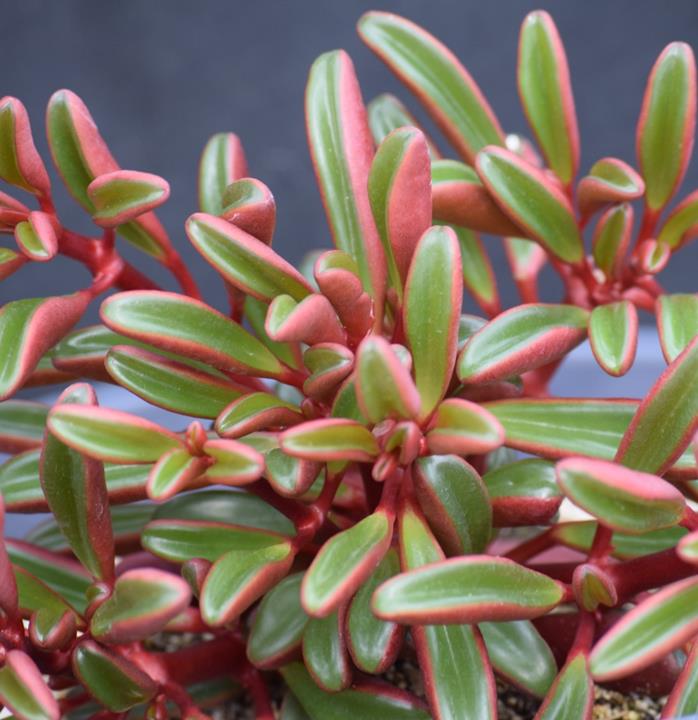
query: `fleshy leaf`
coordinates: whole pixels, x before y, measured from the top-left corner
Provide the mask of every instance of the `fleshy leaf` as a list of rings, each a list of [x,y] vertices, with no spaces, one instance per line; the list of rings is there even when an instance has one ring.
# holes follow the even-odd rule
[[[682,645],[695,635],[698,629],[698,578],[692,577],[668,585],[642,601],[622,617],[595,645],[590,656],[591,673],[596,680],[604,682],[641,670]]]
[[[427,143],[421,131],[413,127],[403,127],[394,131],[382,142],[375,155],[368,180],[369,198],[386,259],[390,287],[394,287],[400,299],[414,249],[421,236],[431,224],[431,173]]]
[[[306,395],[314,397],[323,397],[330,394],[349,374],[353,368],[354,357],[351,351],[343,345],[331,343],[321,343],[307,349],[303,355],[303,362],[311,374],[304,382],[303,390]]]
[[[44,262],[52,259],[58,251],[58,240],[52,218],[46,212],[34,211],[28,214],[27,220],[19,223],[15,226],[14,235],[19,248],[28,258],[35,261]]]
[[[657,321],[661,346],[665,359],[672,363],[689,344],[698,333],[698,296],[691,294],[661,295],[657,301]]]
[[[515,154],[503,148],[487,147],[478,154],[476,164],[479,176],[500,207],[516,225],[524,229],[526,236],[540,243],[544,248],[563,261],[571,263],[580,263],[584,255],[582,239],[569,201],[558,186],[540,170],[528,164]]]
[[[638,319],[636,307],[630,302],[626,300],[598,306],[591,312],[588,331],[592,350],[599,365],[609,374],[615,376],[621,376],[629,370],[634,360],[637,348],[638,330]]]
[[[690,46],[684,43],[675,42],[668,45],[659,56],[649,77],[638,122],[636,139],[638,161],[646,186],[645,196],[647,205],[651,211],[658,212],[663,208],[674,193],[683,178],[691,154],[695,129],[696,99],[696,76],[694,56]]]
[[[588,175],[581,179],[577,187],[577,199],[581,215],[586,217],[609,203],[617,204],[634,200],[644,195],[645,184],[642,178],[630,165],[619,159],[611,157],[599,159],[590,169]]]
[[[300,585],[304,573],[295,573],[284,578],[264,596],[256,613],[247,644],[247,657],[257,667],[265,669],[279,666],[300,647],[304,631],[309,620],[302,608],[300,600]]]
[[[351,60],[344,51],[333,51],[322,55],[315,61],[311,69],[306,90],[305,106],[309,144],[315,170],[333,238],[337,248],[349,254],[356,261],[364,288],[374,299],[378,308],[382,307],[385,278],[385,257],[371,211],[368,194],[368,178],[373,152],[373,144],[360,89]]]
[[[300,342],[310,345],[322,343],[345,343],[346,333],[332,305],[325,295],[317,293],[308,296],[298,304],[289,294],[277,295],[269,306],[265,323],[265,330],[269,337],[277,342]]]
[[[681,492],[669,483],[653,475],[632,470],[604,461],[579,458],[569,458],[558,463],[556,470],[558,481],[563,491],[573,502],[597,518],[608,527],[625,532],[639,534],[676,525],[682,518],[686,503]]]
[[[218,215],[222,212],[224,191],[230,184],[248,174],[247,164],[242,145],[238,136],[232,133],[217,133],[210,138],[202,153],[199,168],[199,180],[198,185],[199,205],[202,212]]]
[[[680,202],[670,213],[664,222],[659,232],[658,240],[665,243],[674,251],[678,249],[684,245],[698,234],[698,190],[691,193]]]
[[[458,323],[462,298],[462,282],[460,248],[454,233],[450,228],[435,226],[426,231],[420,240],[412,260],[406,287],[403,314],[405,330],[414,364],[415,381],[421,397],[420,418],[428,417],[442,398],[450,382],[456,357]],[[428,307],[429,313],[423,311]]]
[[[351,460],[362,462],[371,461],[378,453],[378,444],[370,431],[357,422],[338,418],[316,420],[300,424],[283,432],[280,437],[281,448],[290,455],[316,461]]]
[[[235,400],[223,410],[217,418],[215,426],[218,434],[224,437],[239,437],[255,431],[277,426],[286,426],[296,424],[303,421],[304,417],[298,407],[266,392],[248,393]]]
[[[207,463],[204,458],[194,457],[184,448],[175,448],[164,453],[152,467],[149,473],[146,487],[148,496],[151,500],[160,501],[168,499],[177,493],[190,487],[193,481],[206,471]]]
[[[44,680],[40,671],[30,657],[20,650],[13,649],[7,653],[4,664],[0,672],[0,702],[20,720],[59,720],[61,713],[58,702]]]
[[[415,95],[466,161],[471,161],[479,150],[488,144],[503,144],[503,135],[497,119],[473,79],[449,49],[419,26],[397,15],[374,11],[365,14],[358,22],[358,31],[363,40]]]
[[[307,460],[297,458],[287,454],[280,449],[274,448],[265,454],[265,475],[268,481],[275,491],[281,495],[295,497],[303,494],[311,488],[321,472],[321,464]]]
[[[418,459],[414,466],[414,480],[417,499],[434,533],[442,546],[449,555],[462,555],[483,552],[490,539],[492,528],[492,511],[486,488],[476,471],[462,459],[454,455],[432,455]]]
[[[662,718],[667,719],[685,717],[698,712],[698,645],[694,645],[663,709]]]
[[[589,315],[587,311],[572,305],[526,304],[511,309],[498,316],[475,334],[466,344],[459,357],[458,364],[458,377],[466,383],[479,383],[507,378],[552,362],[563,356],[584,339]]]
[[[125,412],[93,406],[86,406],[73,403],[66,403],[54,408],[49,415],[48,428],[53,435],[74,449],[101,460],[119,463],[146,463],[158,460],[162,454],[172,449],[182,447],[183,443],[176,435],[152,422]]]
[[[344,638],[344,611],[335,611],[322,619],[316,618],[311,618],[306,626],[303,638],[303,652],[304,664],[317,684],[323,689],[330,692],[335,692],[345,689],[351,681],[351,671]]]
[[[214,564],[204,582],[200,598],[200,606],[203,619],[207,624],[215,627],[229,623],[240,615],[256,600],[287,574],[294,556],[289,542],[283,542],[256,549],[246,550],[232,550],[220,557]]]
[[[564,596],[563,587],[554,580],[505,558],[485,555],[471,555],[450,559],[399,575],[383,584],[374,594],[373,607],[379,618],[414,624],[451,623],[475,623],[486,621],[529,619],[543,615],[560,603]]]
[[[221,215],[227,222],[241,229],[266,245],[271,245],[276,221],[276,207],[274,198],[268,187],[259,180],[252,178],[242,178],[227,186],[223,195],[223,209]]]
[[[493,268],[481,238],[474,232],[465,228],[452,226],[458,238],[461,254],[464,286],[473,296],[480,307],[489,315],[497,315],[501,309],[497,286]]]
[[[591,719],[594,702],[594,685],[589,672],[588,661],[584,653],[576,653],[566,664],[560,672],[536,716],[536,720],[585,720]]]
[[[478,454],[492,451],[501,445],[504,439],[504,431],[498,420],[478,404],[458,398],[449,398],[441,403],[437,408],[426,436],[427,446],[431,452],[439,454],[452,453],[458,455]]]
[[[173,618],[190,605],[191,592],[186,582],[174,574],[153,568],[139,568],[126,571],[117,578],[112,593],[95,611],[90,621],[90,632],[95,639],[103,642],[120,644],[139,641],[161,630]]]
[[[218,483],[235,486],[248,484],[258,479],[264,470],[264,459],[260,452],[244,443],[227,439],[215,439],[204,442],[203,453],[215,461],[206,471],[206,479],[213,483]]]
[[[402,626],[376,618],[371,609],[371,598],[376,588],[385,581],[399,572],[399,559],[395,549],[389,549],[373,573],[361,586],[353,598],[347,616],[347,643],[352,659],[359,669],[371,674],[380,674],[393,664],[401,646],[404,630]]]
[[[633,226],[634,211],[631,205],[627,203],[615,205],[602,214],[596,226],[592,240],[592,250],[594,259],[598,267],[603,271],[607,278],[617,278],[621,276],[625,268],[626,256],[630,243]]]
[[[565,185],[569,185],[575,176],[579,160],[579,136],[568,65],[563,45],[556,27],[550,15],[544,11],[536,11],[527,15],[522,25],[519,41],[518,72],[518,85],[523,107],[545,156],[548,165]]]
[[[371,575],[390,545],[392,534],[393,518],[383,511],[378,510],[350,528],[335,535],[323,545],[307,571],[302,584],[301,597],[304,609],[310,615],[316,617],[325,617],[349,599],[363,582]]]
[[[49,407],[41,403],[35,401],[11,399],[0,403],[0,451],[14,453],[39,447],[42,442]]]
[[[158,684],[133,663],[122,656],[90,640],[86,640],[80,643],[74,652],[72,658],[73,669],[77,677],[95,699],[114,712],[123,712],[154,697],[158,689]]]
[[[276,357],[257,339],[236,323],[203,303],[174,293],[154,291],[131,291],[111,296],[101,306],[102,320],[113,330],[156,347],[205,362],[222,369],[273,377],[282,377],[284,373],[283,367]]]
[[[615,460],[631,468],[662,475],[679,459],[692,440],[698,428],[698,338],[697,336],[665,370],[641,403],[621,441]]]
[[[10,618],[14,617],[18,607],[18,590],[4,540],[0,540],[0,610],[5,616]],[[5,530],[5,503],[2,495],[0,492],[0,537],[4,538]]]
[[[118,170],[97,176],[88,186],[86,192],[94,208],[93,219],[101,227],[112,228],[128,222],[166,202],[170,193],[169,184],[159,176],[143,172],[124,170]]]
[[[114,544],[109,507],[109,500],[103,465],[100,461],[84,456],[62,443],[49,429],[45,436],[40,463],[41,485],[49,507],[76,556],[96,579],[111,581],[114,575]],[[75,384],[66,389],[58,399],[57,405],[74,403],[88,407],[96,407],[97,401],[94,390],[87,384]]]

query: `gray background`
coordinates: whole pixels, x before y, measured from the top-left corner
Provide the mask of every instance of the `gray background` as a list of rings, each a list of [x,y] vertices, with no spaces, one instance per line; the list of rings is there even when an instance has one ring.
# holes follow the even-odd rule
[[[203,261],[190,248],[182,230],[183,221],[196,207],[196,165],[204,141],[214,132],[233,129],[244,141],[252,173],[265,181],[276,195],[279,215],[275,247],[290,260],[298,261],[305,251],[330,243],[309,160],[303,124],[303,92],[309,66],[318,53],[337,47],[346,48],[354,59],[366,100],[387,89],[400,94],[414,110],[415,103],[357,37],[353,25],[364,10],[375,7],[402,13],[430,29],[459,55],[485,92],[506,130],[527,132],[515,89],[515,64],[518,29],[524,14],[535,6],[527,2],[470,0],[354,2],[315,0],[239,2],[235,0],[121,0],[117,3],[92,0],[2,1],[2,64],[0,93],[18,95],[30,110],[40,150],[45,151],[43,116],[47,99],[56,88],[69,87],[84,97],[121,166],[159,173],[172,184],[172,198],[160,213],[211,302],[222,302],[222,295]],[[553,13],[568,50],[582,136],[582,171],[604,154],[634,161],[634,129],[647,73],[664,44],[677,38],[698,45],[698,3],[693,0],[573,0],[537,3]],[[28,267],[0,285],[0,300],[66,291],[87,280],[85,272],[72,262],[60,260],[47,267]],[[697,245],[683,251],[662,279],[671,290],[695,290]],[[58,205],[66,225],[88,232],[90,223],[57,186]],[[693,163],[681,195],[698,185],[698,164]],[[490,240],[497,267],[506,272],[499,242]],[[504,280],[504,299],[510,304],[516,298]],[[554,278],[546,278],[548,297],[555,298]]]

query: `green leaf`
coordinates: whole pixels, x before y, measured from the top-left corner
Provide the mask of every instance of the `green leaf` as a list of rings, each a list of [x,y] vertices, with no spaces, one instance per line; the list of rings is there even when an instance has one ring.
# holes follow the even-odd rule
[[[518,85],[523,107],[545,156],[548,165],[566,186],[570,184],[575,176],[579,160],[579,136],[567,61],[563,45],[556,27],[550,15],[544,11],[536,11],[528,14],[522,25],[519,43]]]
[[[243,230],[253,237],[266,245],[271,246],[276,222],[276,206],[274,198],[269,188],[260,180],[253,178],[241,178],[227,186],[223,195],[223,208],[221,216],[232,225]]]
[[[562,718],[566,720],[587,720],[591,715],[594,699],[594,686],[589,671],[588,662],[585,654],[580,652],[574,655],[561,670],[536,717],[539,720],[558,720]]]
[[[265,455],[265,476],[276,492],[282,495],[294,497],[302,495],[309,490],[322,471],[319,463],[301,459],[288,455],[278,448],[274,448]]]
[[[589,337],[593,353],[601,367],[612,376],[621,376],[629,370],[634,360],[637,348],[638,328],[638,319],[636,307],[629,301],[625,300],[598,306],[593,310],[589,319]]]
[[[218,434],[224,437],[240,437],[256,430],[261,430],[270,427],[292,425],[303,421],[304,417],[299,407],[266,392],[251,392],[236,399],[221,411],[216,421],[215,427]]]
[[[382,305],[385,280],[385,258],[371,212],[368,194],[368,175],[373,154],[373,146],[360,90],[351,60],[344,51],[333,51],[320,56],[313,63],[306,88],[305,107],[308,138],[315,171],[335,245],[356,260],[364,289],[375,299],[378,306]]]
[[[229,623],[237,617],[287,573],[294,556],[290,543],[283,542],[261,548],[246,550],[232,550],[220,557],[209,571],[203,586],[200,598],[200,607],[204,622],[214,627]]]
[[[345,720],[349,718],[378,718],[382,720],[429,720],[429,714],[413,699],[408,696],[392,691],[381,685],[371,686],[361,686],[334,693],[328,693],[319,688],[301,663],[293,663],[280,669],[282,676],[309,716],[311,720]]]
[[[202,213],[196,213],[187,220],[186,227],[187,235],[194,246],[215,269],[231,284],[258,299],[269,302],[279,294],[287,294],[299,302],[312,293],[313,289],[297,270],[269,247],[240,228],[220,218]]]
[[[462,297],[462,283],[460,249],[455,235],[451,229],[443,226],[436,226],[429,229],[421,238],[413,257],[406,286],[403,319],[405,330],[414,364],[415,381],[421,397],[420,418],[428,417],[442,398],[450,382],[457,349],[457,335]],[[428,306],[429,314],[423,311]]]
[[[171,573],[153,568],[137,568],[123,573],[116,580],[112,593],[96,610],[90,619],[90,632],[95,639],[103,642],[121,644],[139,641],[163,629],[168,622],[190,605],[191,592],[186,582],[181,578]]]
[[[398,98],[388,93],[383,93],[372,100],[367,107],[369,125],[376,145],[380,144],[391,131],[406,126],[419,127],[416,120]],[[430,158],[434,160],[440,158],[440,153],[429,138],[425,138],[428,146]]]
[[[284,541],[282,536],[239,525],[208,520],[166,519],[155,519],[146,526],[141,539],[144,548],[156,555],[172,562],[182,563],[195,558],[203,558],[213,563],[224,554],[232,550],[247,551],[265,548]]]
[[[634,211],[631,205],[627,203],[610,207],[600,218],[595,229],[592,242],[593,254],[595,262],[608,278],[616,278],[622,275],[625,266],[626,254],[630,243],[633,226]]]
[[[572,305],[524,304],[506,311],[491,321],[474,335],[465,345],[458,359],[458,375],[462,382],[477,383],[505,379],[550,363],[562,357],[585,338],[589,313],[585,310]]]
[[[483,623],[479,625],[490,660],[495,670],[510,682],[522,688],[536,697],[543,697],[553,682],[557,669],[552,651],[531,622],[526,620],[496,623]]]
[[[40,671],[30,657],[20,650],[10,650],[7,654],[4,665],[0,671],[0,702],[20,720],[59,720],[61,714],[58,702],[44,680]]]
[[[678,718],[688,716],[698,712],[698,646],[694,645],[667,701],[663,711],[664,716]]]
[[[336,534],[322,546],[304,577],[301,596],[304,608],[309,615],[316,617],[325,617],[347,600],[372,573],[389,547],[392,535],[392,517],[382,510],[378,510],[348,529]]]
[[[667,46],[656,61],[648,80],[637,128],[637,151],[640,168],[646,184],[646,202],[649,209],[658,212],[665,206],[682,180],[692,149],[695,126],[696,96],[695,61],[690,46],[684,43],[674,42]]]
[[[357,422],[338,418],[336,419],[324,419],[306,422],[284,431],[280,437],[281,448],[290,455],[316,461],[351,460],[362,462],[369,461],[378,454],[378,445],[371,432]]]
[[[352,659],[359,669],[371,674],[381,674],[393,663],[400,648],[403,633],[401,626],[394,623],[381,620],[374,615],[371,606],[371,598],[376,588],[385,581],[399,572],[399,558],[395,549],[389,549],[373,573],[361,586],[352,600],[347,616],[347,643]]]
[[[163,204],[168,199],[170,192],[169,184],[162,178],[153,174],[134,171],[118,170],[97,176],[88,186],[86,192],[95,210],[92,215],[94,222],[102,227],[111,228],[130,221],[143,214]]]
[[[23,450],[39,447],[42,442],[49,408],[45,404],[27,400],[13,400],[4,401],[0,403],[0,449],[5,452],[19,452]]]
[[[663,354],[667,362],[673,362],[688,345],[698,333],[698,296],[691,294],[660,295],[657,302],[657,321]]]
[[[131,291],[111,296],[101,306],[102,320],[113,330],[163,349],[205,362],[225,370],[231,370],[271,377],[280,377],[284,375],[281,363],[261,342],[236,323],[203,303],[177,294],[157,291]]]
[[[48,424],[49,431],[69,446],[88,455],[107,461],[129,463],[144,463],[156,461],[167,451],[182,447],[183,443],[176,435],[154,423],[132,414],[105,408],[72,404],[64,404],[54,408],[49,415]]]
[[[478,454],[492,451],[501,445],[504,439],[504,430],[494,416],[477,404],[460,398],[448,398],[438,406],[426,436],[427,446],[432,453],[451,453],[459,455]]]
[[[204,212],[216,215],[221,214],[223,207],[222,201],[225,188],[233,182],[248,174],[247,164],[242,146],[239,137],[232,133],[217,133],[209,139],[204,149],[200,160],[198,189],[200,209]]]
[[[681,492],[669,483],[651,474],[634,471],[609,462],[579,458],[569,458],[558,463],[556,470],[558,482],[563,491],[574,503],[588,512],[608,527],[631,534],[642,534],[647,532],[677,525],[683,517],[685,509],[685,499]]]
[[[100,461],[85,457],[66,445],[48,431],[45,437],[40,463],[40,474],[41,484],[50,509],[77,558],[96,579],[110,582],[114,576],[114,542],[109,507],[109,500],[103,465]],[[95,407],[97,402],[94,390],[88,384],[74,384],[64,391],[57,401],[57,406],[72,403],[87,407]]]
[[[660,475],[664,474],[686,449],[693,438],[698,427],[698,338],[694,338],[688,346],[665,370],[640,405],[623,437],[616,457],[617,461],[628,467]]]
[[[300,353],[298,346],[292,343],[283,343],[273,341],[268,335],[265,328],[265,323],[268,307],[266,303],[250,296],[246,296],[244,304],[244,315],[257,338],[278,358],[285,364],[293,368],[298,368],[301,366]]]
[[[474,623],[486,621],[529,619],[545,614],[560,603],[565,594],[561,585],[548,577],[502,557],[478,555],[456,557],[399,575],[383,584],[374,595],[373,608],[380,618],[413,624],[442,623]]]
[[[495,314],[500,311],[498,292],[493,269],[485,248],[478,234],[471,230],[463,227],[451,226],[456,234],[460,245],[464,286],[474,297],[485,312]]]
[[[674,252],[696,236],[696,224],[698,224],[698,191],[694,191],[682,200],[670,213],[662,225],[657,238],[660,243],[666,243]]]
[[[363,40],[417,97],[454,146],[466,160],[472,160],[477,152],[486,145],[503,143],[502,131],[496,118],[480,90],[467,71],[445,46],[422,28],[403,18],[392,13],[372,11],[363,15],[358,24],[359,33]]]
[[[476,471],[462,459],[454,455],[432,455],[418,459],[414,466],[414,484],[419,503],[434,533],[442,546],[449,555],[462,555],[483,552],[491,537],[492,529],[492,510],[486,488]]]
[[[522,160],[512,152],[502,148],[487,148],[478,153],[476,165],[479,176],[500,207],[515,224],[525,229],[527,237],[535,240],[556,257],[568,263],[579,263],[583,258],[584,250],[581,236],[569,201],[559,188],[540,170]]]
[[[641,176],[630,165],[617,158],[607,157],[599,160],[589,169],[589,174],[580,180],[577,187],[577,196],[580,213],[585,218],[609,203],[615,204],[626,203],[643,196],[645,189],[645,184]]]
[[[77,677],[95,699],[114,712],[122,712],[154,698],[159,686],[144,672],[121,655],[99,645],[91,640],[80,642],[72,657],[73,669]]]
[[[295,573],[284,578],[264,596],[255,615],[247,645],[247,657],[257,667],[264,669],[276,667],[292,654],[300,647],[304,631],[309,620],[302,608],[300,600],[300,589],[303,573]]]
[[[181,448],[175,448],[164,453],[153,466],[149,472],[146,489],[149,499],[156,501],[162,501],[191,486],[196,479],[203,474],[207,467],[207,461],[203,458],[191,455],[187,449]]]
[[[593,678],[602,682],[621,677],[645,668],[682,645],[695,635],[698,628],[698,578],[693,577],[668,585],[639,603],[622,617],[595,645],[590,656],[590,665]]]
[[[231,485],[242,485],[252,483],[260,477],[264,469],[264,460],[262,455],[254,448],[244,443],[226,439],[206,441],[203,448],[204,454],[216,461],[206,471],[206,478],[209,482]]]
[[[311,618],[306,627],[303,636],[303,657],[305,665],[315,681],[321,688],[329,692],[335,692],[345,689],[351,681],[351,671],[348,660],[344,639],[343,613],[336,611],[321,619]]]
[[[43,262],[50,260],[56,255],[58,248],[58,242],[52,218],[48,214],[38,211],[29,212],[28,219],[17,224],[14,231],[15,239],[21,251],[32,260]]]

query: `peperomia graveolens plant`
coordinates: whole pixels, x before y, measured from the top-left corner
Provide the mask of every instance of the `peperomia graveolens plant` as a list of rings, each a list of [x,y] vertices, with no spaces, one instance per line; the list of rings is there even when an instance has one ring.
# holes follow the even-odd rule
[[[93,282],[69,295],[8,301],[0,312],[0,446],[12,456],[0,466],[1,512],[53,513],[22,540],[6,538],[0,547],[0,702],[21,720],[146,717],[201,718],[243,686],[259,719],[484,720],[497,717],[495,675],[541,701],[538,720],[591,719],[595,680],[669,694],[663,718],[698,712],[698,538],[696,446],[698,423],[698,302],[695,294],[666,294],[656,278],[675,253],[698,234],[698,190],[666,209],[682,181],[693,145],[696,105],[695,65],[690,47],[674,42],[661,53],[650,74],[637,125],[637,168],[614,156],[600,159],[579,179],[579,137],[567,62],[558,31],[545,11],[525,18],[519,42],[518,90],[537,145],[504,131],[474,80],[451,52],[427,32],[395,14],[370,12],[358,22],[361,38],[409,88],[443,132],[460,159],[445,159],[398,99],[384,94],[365,107],[351,60],[342,50],[320,55],[310,70],[305,102],[309,146],[334,245],[295,268],[272,249],[276,206],[270,188],[250,175],[240,140],[230,132],[213,136],[204,149],[199,172],[199,210],[186,221],[187,238],[224,281],[230,303],[225,311],[208,306],[154,212],[170,195],[163,178],[118,166],[81,99],[65,89],[52,96],[47,111],[48,140],[58,175],[101,230],[87,238],[64,227],[53,205],[49,175],[35,147],[27,113],[17,98],[0,100],[0,178],[33,197],[33,205],[0,193],[0,227],[17,245],[0,249],[0,278],[61,254],[85,265]],[[551,397],[548,383],[568,353],[587,339],[601,368],[622,376],[635,360],[639,311],[654,314],[667,367],[644,399]],[[117,384],[151,404],[191,418],[172,430],[127,411],[101,406],[90,380]],[[503,310],[491,264],[480,233],[501,236],[523,304]],[[119,253],[123,239],[165,266],[179,283],[179,292],[165,291]],[[396,662],[419,667],[425,699],[385,679]],[[541,302],[537,275],[549,263],[565,288],[559,303]],[[62,385],[53,407],[13,396],[23,387]],[[99,299],[102,324],[78,327],[89,305]],[[462,313],[464,290],[478,303],[483,317]],[[571,520],[560,510],[563,499],[585,513]]]

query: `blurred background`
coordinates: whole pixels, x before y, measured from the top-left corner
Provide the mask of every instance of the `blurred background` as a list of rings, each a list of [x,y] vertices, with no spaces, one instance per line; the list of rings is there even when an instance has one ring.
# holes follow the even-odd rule
[[[303,95],[308,69],[314,58],[325,50],[344,47],[354,59],[366,101],[383,91],[395,92],[424,120],[417,105],[359,39],[353,26],[362,12],[375,7],[406,15],[437,35],[460,57],[486,94],[506,131],[528,133],[516,94],[515,65],[519,25],[526,12],[540,6],[552,12],[568,50],[582,138],[582,172],[601,156],[614,155],[634,163],[634,131],[646,77],[658,53],[671,40],[684,40],[698,47],[698,3],[694,0],[600,0],[544,2],[453,0],[422,2],[402,0],[335,2],[316,0],[239,2],[235,0],[122,0],[118,2],[2,0],[2,67],[0,93],[19,96],[29,109],[39,147],[48,159],[43,127],[44,105],[53,91],[64,86],[83,96],[121,167],[158,173],[170,181],[173,196],[159,213],[211,302],[224,303],[219,284],[206,281],[214,275],[189,245],[181,227],[188,214],[196,210],[196,176],[199,153],[211,133],[228,130],[238,133],[244,142],[252,174],[267,182],[277,199],[278,219],[275,248],[295,262],[308,250],[329,245],[330,241],[308,154],[304,130]],[[70,290],[88,278],[81,268],[68,260],[26,268],[0,285],[0,303],[27,294],[45,295]],[[697,243],[682,252],[661,279],[673,291],[695,290]],[[56,182],[59,211],[66,225],[88,233],[92,225]],[[506,281],[505,261],[499,242],[490,239],[493,260]],[[679,197],[698,186],[698,163],[693,163]],[[506,305],[516,301],[511,288],[505,281],[501,289]],[[555,299],[555,278],[546,276],[548,299]],[[439,147],[451,154],[443,140]],[[167,285],[166,275],[155,273]]]

